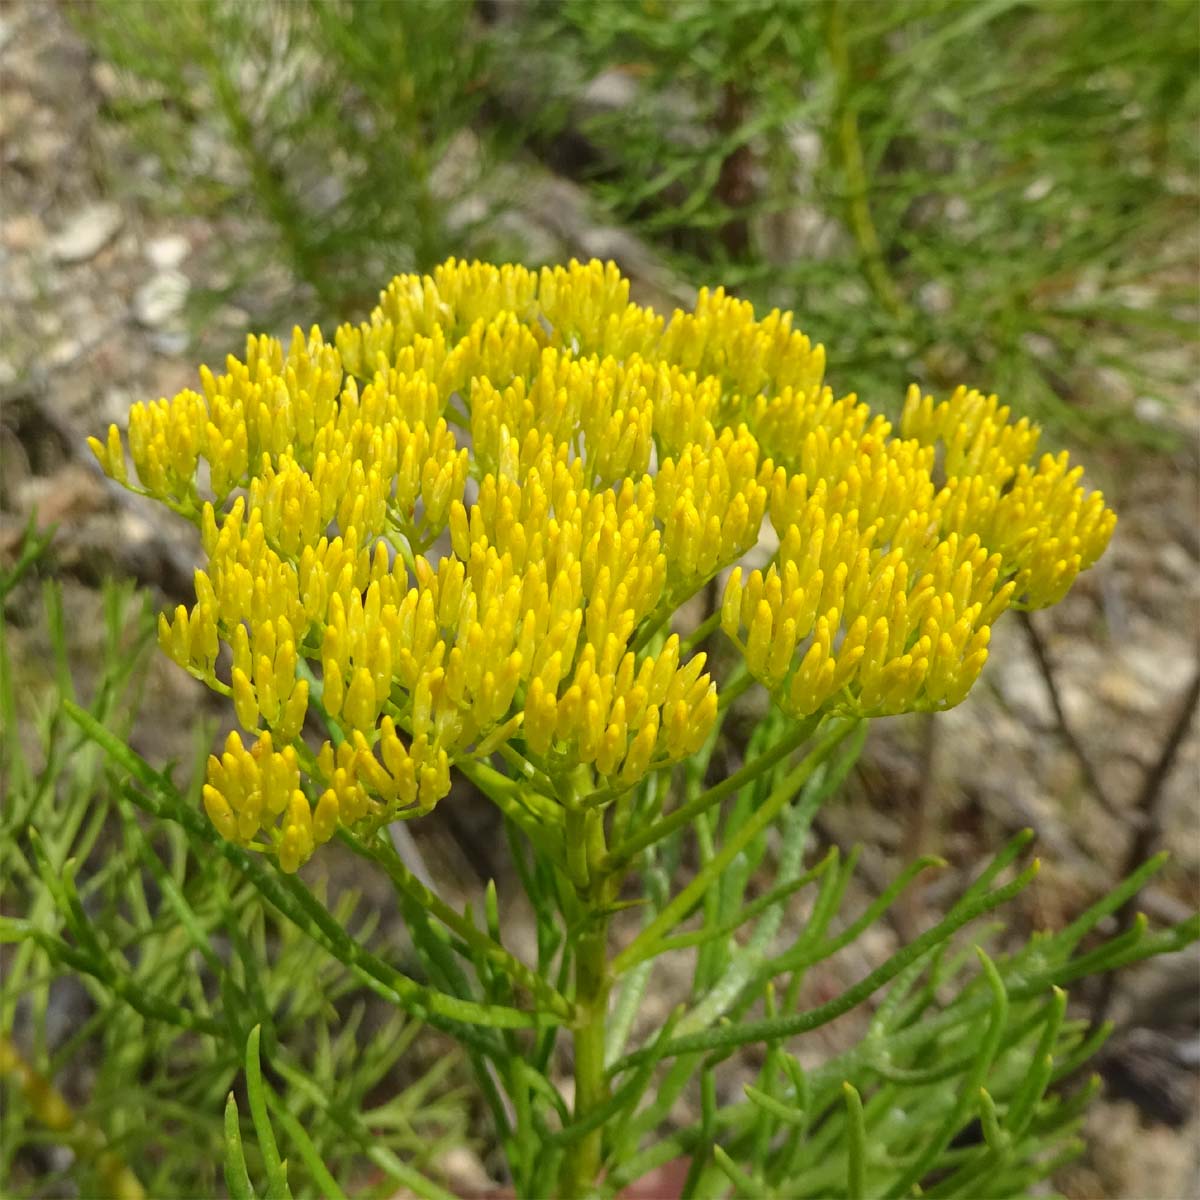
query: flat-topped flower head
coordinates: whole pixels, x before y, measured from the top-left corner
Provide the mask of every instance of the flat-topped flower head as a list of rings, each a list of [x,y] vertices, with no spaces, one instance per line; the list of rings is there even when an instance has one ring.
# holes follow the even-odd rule
[[[629,301],[629,284],[611,263],[541,269],[450,261],[427,276],[397,276],[365,323],[290,338],[249,337],[244,361],[229,357],[220,375],[201,367],[199,389],[132,409],[125,441],[116,426],[90,444],[108,475],[197,523],[206,555],[193,606],[160,618],[160,644],[177,663],[231,699],[241,728],[210,761],[204,807],[225,837],[272,852],[292,871],[341,825],[368,828],[427,812],[449,793],[453,768],[498,763],[521,784],[534,820],[554,821],[587,791],[614,795],[701,747],[718,717],[717,685],[671,623],[687,600],[727,572],[719,620],[750,672],[791,716],[948,708],[966,695],[986,660],[991,624],[1009,607],[1053,604],[1104,550],[1116,519],[1063,455],[1036,458],[1037,430],[989,397],[961,388],[940,404],[911,390],[898,431],[853,395],[837,397],[823,382],[825,356],[778,311],[758,320],[748,302],[702,290],[694,312],[663,317]],[[312,748],[302,735],[316,703],[331,737]]]

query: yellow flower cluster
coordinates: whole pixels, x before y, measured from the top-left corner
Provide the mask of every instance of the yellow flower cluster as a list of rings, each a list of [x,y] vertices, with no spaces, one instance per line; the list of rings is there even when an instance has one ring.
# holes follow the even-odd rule
[[[745,628],[745,657],[751,673],[779,692],[783,709],[800,718],[829,705],[865,716],[950,706],[962,701],[984,666],[992,623],[1012,603],[1041,608],[1060,600],[1081,570],[1097,561],[1111,535],[1116,520],[1099,493],[1085,494],[1065,453],[1030,466],[1039,433],[1026,419],[1013,424],[996,399],[961,387],[941,405],[910,388],[897,439],[886,421],[849,397],[836,401],[827,387],[805,405],[789,390],[755,400],[751,419],[764,448],[770,448],[778,465],[771,486],[770,516],[780,540],[778,555],[766,572],[731,573],[722,610],[722,627],[736,640]]]
[[[338,828],[423,814],[449,793],[452,765],[503,758],[535,820],[554,821],[589,788],[618,789],[694,752],[712,731],[719,702],[702,653],[689,657],[668,622],[683,602],[731,566],[720,617],[750,671],[792,715],[949,707],[963,698],[984,664],[991,624],[1007,606],[1052,604],[1102,551],[1115,522],[1098,493],[1086,494],[1064,456],[1032,462],[1038,432],[981,394],[961,389],[941,405],[912,391],[898,433],[853,396],[838,398],[823,384],[824,356],[778,311],[759,321],[748,303],[703,290],[693,312],[663,317],[629,302],[628,283],[610,263],[540,270],[449,261],[430,275],[395,278],[366,323],[279,340],[251,336],[244,361],[230,356],[220,376],[201,368],[199,389],[132,409],[126,446],[115,427],[90,445],[109,476],[189,517],[199,525],[208,563],[196,576],[196,604],[160,618],[160,643],[176,662],[231,699],[248,744],[236,732],[209,762],[204,807],[225,837],[273,852],[292,871]],[[334,737],[311,750],[302,732],[316,701]],[[779,541],[767,564],[737,565],[760,544],[767,516]]]

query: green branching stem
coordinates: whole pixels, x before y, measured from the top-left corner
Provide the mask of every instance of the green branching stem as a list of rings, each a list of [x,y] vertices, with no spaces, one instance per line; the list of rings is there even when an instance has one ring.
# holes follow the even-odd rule
[[[807,1012],[750,1022],[741,1025],[707,1030],[675,1039],[661,1047],[640,1050],[626,1056],[613,1065],[610,1073],[614,1075],[641,1064],[649,1054],[662,1058],[787,1038],[822,1026],[851,1010],[963,926],[1012,899],[1036,877],[1041,865],[1036,859],[1026,870],[1008,884],[957,908],[941,922],[910,943],[885,963],[833,1000]]]
[[[759,777],[802,745],[818,728],[819,718],[811,718],[798,724],[772,747],[721,782],[632,836],[612,850],[600,865],[604,872],[611,873],[624,868],[644,849],[656,844],[693,821],[695,817]],[[853,724],[839,723],[827,737],[831,748],[848,733]]]
[[[529,1028],[556,1023],[558,1019],[501,1005],[487,1005],[453,997],[415,982],[358,943],[316,897],[296,877],[286,875],[257,855],[223,839],[200,812],[184,801],[171,783],[79,706],[64,700],[64,709],[108,755],[149,791],[149,795],[129,785],[123,791],[129,800],[157,816],[166,816],[211,845],[215,851],[230,862],[277,910],[356,974],[373,991],[416,1016],[454,1032],[455,1036],[491,1055],[501,1053],[496,1043],[468,1027],[472,1025],[500,1028]]]
[[[843,1082],[843,1090],[847,1116],[847,1180],[846,1193],[849,1200],[863,1200],[865,1193],[866,1138],[863,1107],[858,1091],[848,1082]]]
[[[468,758],[463,758],[455,761],[456,767],[473,783],[510,819],[519,827],[539,850],[554,861],[562,861],[565,854],[563,834],[560,827],[546,819],[550,814],[539,809],[536,813],[529,808],[536,794],[487,764]]]
[[[357,854],[377,864],[387,875],[397,889],[456,934],[470,947],[517,982],[524,985],[548,1010],[564,1020],[570,1020],[573,1016],[570,1003],[534,971],[463,915],[454,909],[412,874],[400,859],[387,836],[380,833],[372,842],[364,842],[348,830],[340,829],[338,837]]]
[[[674,898],[625,950],[618,954],[612,965],[614,974],[619,974],[650,953],[666,934],[679,923],[739,853],[757,836],[767,828],[854,726],[840,723],[833,728],[803,760],[790,772],[749,820],[725,842],[721,849]],[[717,789],[712,789],[697,799],[703,800]]]
[[[232,1091],[228,1094],[224,1117],[224,1175],[227,1189],[232,1200],[252,1200],[255,1195],[247,1172],[241,1136],[239,1114],[235,1097]]]
[[[726,939],[740,927],[786,899],[799,890],[823,876],[836,862],[838,852],[836,847],[832,847],[819,863],[796,879],[772,889],[748,905],[734,917],[717,926],[664,938],[656,946],[648,947],[641,952],[637,961],[643,961],[669,951],[688,948]]]
[[[887,1192],[888,1200],[895,1200],[907,1194],[933,1166],[961,1127],[969,1110],[978,1105],[980,1090],[999,1047],[1008,1020],[1009,1002],[1007,991],[999,973],[983,951],[977,948],[977,952],[991,996],[991,1017],[972,1068],[967,1075],[955,1105],[925,1149]]]
[[[286,1164],[281,1158],[270,1120],[260,1059],[261,1026],[255,1025],[248,1036],[245,1052],[245,1065],[247,1092],[252,1119],[268,1177],[268,1200],[290,1200],[291,1194],[287,1179]]]
[[[586,1120],[592,1111],[605,1104],[608,1094],[604,1060],[605,1031],[609,986],[607,955],[607,920],[598,917],[595,927],[581,935],[576,950],[576,1004],[583,1021],[574,1031],[575,1083],[576,1091],[575,1114],[577,1119]],[[595,1181],[601,1162],[602,1128],[598,1126],[587,1130],[572,1147],[566,1159],[567,1168],[563,1191],[566,1197],[581,1197],[587,1194]]]

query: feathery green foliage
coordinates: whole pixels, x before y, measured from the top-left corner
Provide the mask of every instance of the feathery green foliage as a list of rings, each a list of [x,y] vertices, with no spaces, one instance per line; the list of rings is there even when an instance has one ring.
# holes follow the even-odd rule
[[[88,708],[71,699],[61,612],[54,586],[46,589],[49,623],[61,684],[31,728],[15,704],[13,668],[2,640],[3,766],[11,801],[4,814],[6,915],[0,936],[16,948],[3,990],[4,1021],[22,1047],[5,1043],[4,1157],[0,1170],[8,1195],[39,1194],[59,1175],[81,1189],[130,1196],[215,1191],[222,1177],[230,1196],[373,1194],[369,1180],[446,1200],[426,1164],[466,1134],[444,1060],[406,1088],[396,1072],[425,1022],[456,1035],[466,1049],[518,1194],[553,1194],[574,1148],[595,1137],[605,1197],[673,1158],[692,1162],[684,1195],[907,1196],[915,1185],[938,1197],[1022,1194],[1080,1150],[1076,1136],[1092,1087],[1074,1081],[1107,1032],[1067,1018],[1065,986],[1084,976],[1179,948],[1198,936],[1197,920],[1152,934],[1141,919],[1128,934],[1096,944],[1094,929],[1163,864],[1160,855],[1061,932],[985,956],[979,922],[1031,884],[1037,864],[1018,870],[1033,834],[1015,837],[935,925],[833,998],[812,1006],[805,982],[874,927],[917,875],[942,863],[920,859],[859,914],[842,912],[857,854],[804,865],[813,815],[840,787],[860,751],[862,726],[837,729],[796,770],[775,746],[796,746],[804,735],[778,714],[761,722],[748,749],[748,773],[705,789],[717,737],[683,771],[681,804],[694,818],[630,854],[643,876],[642,932],[611,965],[619,989],[602,1048],[608,1100],[574,1120],[555,1083],[556,1044],[571,1019],[561,992],[578,948],[578,903],[511,829],[515,858],[537,917],[536,978],[502,944],[503,915],[489,890],[484,931],[412,878],[386,842],[345,844],[391,877],[418,959],[398,969],[349,893],[328,902],[319,879],[306,884],[219,837],[188,797],[126,744],[150,624],[125,587],[106,590],[104,667]],[[692,951],[692,983],[662,1030],[635,1034],[635,1017],[662,954]],[[858,1040],[814,1069],[801,1067],[791,1039],[842,1018],[858,1023]],[[732,1103],[716,1104],[719,1064],[751,1043],[765,1049],[759,1076]],[[65,1117],[46,1098],[58,1078],[77,1091],[77,1062],[91,1067],[90,1083]],[[702,882],[671,897],[667,883],[696,837]],[[669,1112],[698,1077],[702,1110],[698,1122],[672,1128]],[[551,1020],[536,1032],[505,1027],[523,993]],[[631,801],[644,818],[662,806],[661,778],[650,776]],[[46,1138],[74,1151],[55,1167],[34,1168]],[[785,933],[789,902],[807,893],[806,916],[796,932]],[[75,1029],[60,1029],[64,992],[80,1007]],[[765,814],[777,808],[780,842],[769,848]],[[32,758],[21,739],[36,732],[40,752]]]
[[[478,80],[486,65],[487,46],[471,35],[471,6],[430,0],[318,0],[246,4],[215,0],[168,6],[147,0],[107,0],[73,9],[76,22],[101,55],[118,70],[121,85],[111,115],[131,128],[153,150],[170,186],[155,179],[147,201],[201,211],[211,218],[241,217],[223,226],[236,238],[224,262],[233,273],[224,290],[237,294],[281,259],[326,312],[345,310],[372,300],[378,274],[431,264],[473,244],[486,251],[495,245],[485,230],[486,211],[452,210],[434,172],[453,172],[455,189],[475,190],[483,167],[453,153],[454,139],[468,126],[480,103]]]

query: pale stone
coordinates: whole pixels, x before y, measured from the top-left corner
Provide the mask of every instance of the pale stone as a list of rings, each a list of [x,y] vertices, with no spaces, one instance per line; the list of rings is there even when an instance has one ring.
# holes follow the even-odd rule
[[[134,314],[138,322],[147,328],[158,328],[170,322],[182,312],[188,295],[189,281],[180,271],[166,270],[153,275],[137,292],[134,298]]]
[[[51,240],[49,246],[51,255],[60,262],[69,264],[87,261],[96,255],[117,234],[122,222],[122,213],[117,205],[109,203],[98,203],[89,206],[74,215]]]
[[[152,239],[147,244],[145,250],[146,257],[150,263],[160,271],[168,271],[178,267],[187,257],[191,248],[186,237],[175,234]]]
[[[15,215],[4,221],[0,234],[0,238],[6,248],[15,252],[28,252],[34,249],[44,241],[46,232],[42,222],[36,214],[29,213]]]

